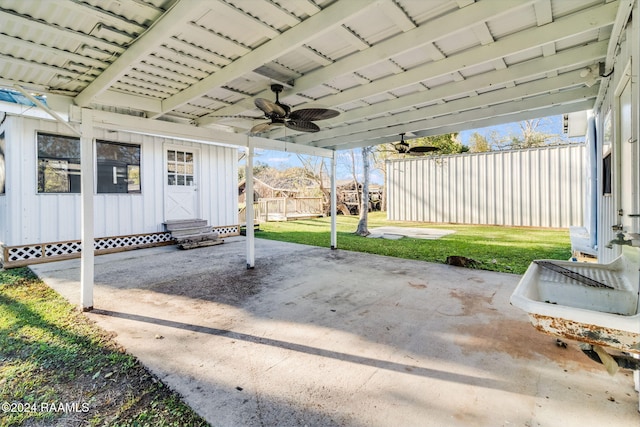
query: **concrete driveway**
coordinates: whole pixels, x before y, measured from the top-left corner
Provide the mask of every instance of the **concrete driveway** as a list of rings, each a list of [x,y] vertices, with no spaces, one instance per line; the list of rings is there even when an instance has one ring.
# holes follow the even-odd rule
[[[167,384],[182,394],[192,407],[215,426],[628,426],[639,426],[638,394],[634,391],[632,373],[623,370],[611,378],[602,367],[584,356],[573,342],[566,348],[556,346],[555,338],[539,333],[529,324],[525,313],[509,305],[509,298],[520,276],[256,239],[256,269],[247,271],[244,237],[227,238],[223,245],[186,251],[167,246],[96,257],[95,310],[88,314]],[[43,280],[74,303],[79,303],[79,259],[32,267]]]

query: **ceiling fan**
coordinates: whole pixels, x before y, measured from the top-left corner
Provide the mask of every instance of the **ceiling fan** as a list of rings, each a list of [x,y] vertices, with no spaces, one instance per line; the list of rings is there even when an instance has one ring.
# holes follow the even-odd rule
[[[271,90],[275,93],[276,97],[275,102],[262,98],[256,98],[254,102],[259,109],[264,112],[265,117],[271,121],[269,122],[257,124],[250,129],[250,134],[257,134],[265,132],[269,130],[274,126],[285,126],[296,131],[307,132],[317,132],[321,129],[312,121],[329,119],[337,116],[341,113],[335,110],[320,108],[308,108],[292,111],[290,106],[280,103],[279,98],[279,93],[283,91],[283,86],[279,84],[271,84]]]
[[[434,146],[417,146],[411,147],[404,139],[405,133],[400,133],[401,139],[399,142],[393,144],[393,145],[398,154],[418,155],[422,155],[428,152],[431,152],[439,150],[439,148]]]

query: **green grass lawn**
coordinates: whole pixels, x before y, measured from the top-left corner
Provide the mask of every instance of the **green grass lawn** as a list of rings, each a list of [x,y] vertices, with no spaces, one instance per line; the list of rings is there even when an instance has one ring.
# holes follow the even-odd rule
[[[358,217],[337,215],[337,244],[340,249],[434,262],[444,263],[448,256],[462,256],[479,261],[477,268],[496,271],[523,274],[533,259],[570,259],[571,251],[568,230],[544,229],[521,227],[482,226],[401,222],[387,221],[385,212],[369,213],[368,225],[370,229],[381,226],[396,226],[417,227],[455,230],[455,233],[433,240],[406,238],[395,240],[363,238],[352,233],[357,229]],[[325,247],[330,247],[330,218],[322,218],[283,222],[268,222],[260,224],[260,231],[255,232],[256,237]]]
[[[132,356],[126,353],[105,333],[25,268],[0,271],[0,406],[0,426],[179,426],[204,426],[208,424],[183,403],[178,395],[169,389],[153,376]]]

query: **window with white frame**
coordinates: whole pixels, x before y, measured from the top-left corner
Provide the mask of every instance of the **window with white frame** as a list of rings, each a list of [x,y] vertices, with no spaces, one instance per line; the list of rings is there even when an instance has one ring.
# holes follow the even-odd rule
[[[167,150],[167,169],[168,185],[173,186],[190,186],[194,185],[194,157],[192,152],[176,150]]]
[[[38,133],[37,138],[38,164],[38,193],[80,193],[80,142],[79,138],[52,134]]]
[[[141,147],[138,145],[97,140],[96,145],[97,177],[97,193],[141,193],[140,163],[141,153]]]

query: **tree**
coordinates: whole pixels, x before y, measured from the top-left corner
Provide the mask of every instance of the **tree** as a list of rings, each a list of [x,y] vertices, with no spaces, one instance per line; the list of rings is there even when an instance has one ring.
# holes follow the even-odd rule
[[[356,193],[358,200],[358,206],[362,206],[362,200],[361,194],[357,191],[358,187],[357,166],[355,155],[356,150],[352,149],[351,151],[350,149],[351,167],[351,171],[356,191]]]
[[[461,144],[458,138],[458,133],[449,133],[445,134],[423,137],[413,139],[406,141],[412,146],[433,146],[438,148],[438,150],[425,154],[428,155],[435,155],[458,154],[470,151],[469,147]]]
[[[325,159],[321,157],[317,157],[298,155],[297,156],[303,166],[305,177],[316,184],[323,199],[323,211],[327,215],[330,211],[331,195],[330,189],[326,187],[326,179],[329,175],[326,164]]]
[[[362,147],[363,176],[362,195],[360,201],[360,215],[358,225],[355,234],[365,237],[371,233],[368,230],[369,193],[370,163],[370,156],[374,149],[375,148],[371,146]]]
[[[489,143],[485,137],[475,132],[470,136],[471,143],[469,151],[473,153],[483,152],[487,152],[491,151],[491,147]]]
[[[489,138],[492,146],[496,147],[500,150],[511,149],[523,149],[543,146],[552,143],[566,143],[567,141],[560,136],[543,132],[540,129],[544,123],[548,118],[544,119],[531,119],[518,122],[518,126],[520,129],[520,135],[509,134],[505,136],[501,136],[497,131],[492,131]]]

